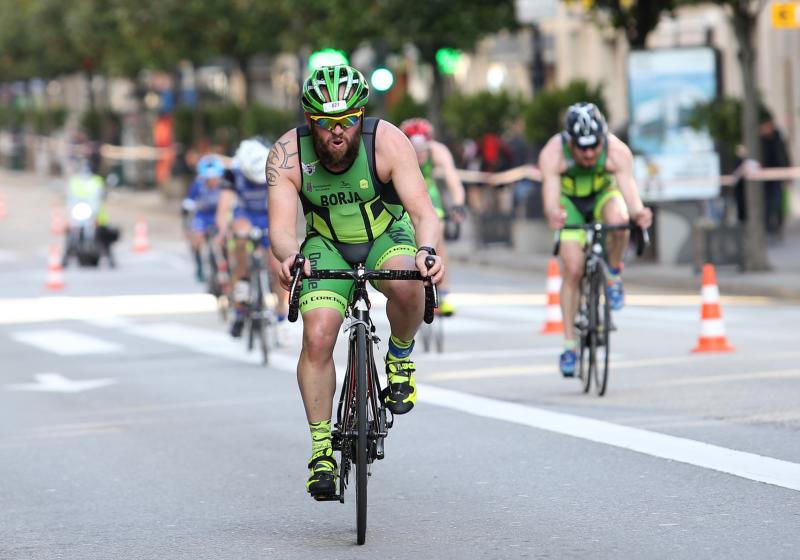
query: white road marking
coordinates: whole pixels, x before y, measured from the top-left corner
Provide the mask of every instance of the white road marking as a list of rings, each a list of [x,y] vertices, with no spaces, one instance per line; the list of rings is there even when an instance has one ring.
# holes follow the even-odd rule
[[[90,319],[83,321],[87,324],[106,329],[124,329],[133,326],[135,323],[131,320],[125,317],[115,316],[110,316],[108,317],[103,317],[92,319]]]
[[[652,456],[684,463],[794,490],[800,491],[800,464],[730,449],[697,441],[615,424],[603,421],[526,406],[515,403],[487,398],[425,385],[418,388],[420,401],[482,417],[505,421],[629,450]]]
[[[123,351],[123,346],[91,336],[65,329],[42,329],[38,330],[12,332],[10,336],[16,341],[31,345],[46,351],[64,356],[109,353]]]
[[[175,323],[160,323],[141,325],[125,329],[125,332],[146,338],[186,348],[201,353],[250,364],[261,364],[261,353],[257,343],[252,352],[247,352],[244,339],[232,339],[227,333]],[[280,351],[271,349],[269,356],[269,367],[286,371],[295,371],[297,362],[297,350],[290,354]]]
[[[216,311],[216,301],[211,295],[198,293],[178,294],[77,297],[51,297],[8,299],[0,299],[0,324],[47,322],[66,320],[81,320],[114,317],[122,315],[127,316],[182,314],[212,312]]]
[[[0,249],[0,262],[5,263],[9,263],[18,261],[19,257],[17,253],[8,250],[4,250]]]
[[[790,489],[800,491],[800,464],[722,447],[693,440],[569,414],[555,412],[510,402],[487,398],[425,384],[419,384],[419,401],[474,415],[513,423],[612,446],[733,475]],[[230,340],[224,333],[173,323],[144,325],[125,330],[131,333],[192,349],[199,352],[246,363],[259,363],[259,355],[245,353],[241,341]],[[296,348],[288,352],[272,352],[269,367],[290,372],[296,371]],[[617,363],[614,367],[640,367],[662,363],[675,363],[689,361],[691,356],[679,356]],[[339,376],[343,373],[342,367],[337,365]]]
[[[77,380],[69,379],[58,373],[43,373],[34,375],[36,382],[25,384],[14,384],[6,385],[6,390],[23,391],[48,392],[76,393],[110,385],[117,382],[113,379]]]

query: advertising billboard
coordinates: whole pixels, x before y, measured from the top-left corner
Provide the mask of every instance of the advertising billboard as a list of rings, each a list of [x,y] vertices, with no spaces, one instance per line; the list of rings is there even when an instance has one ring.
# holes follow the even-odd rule
[[[630,52],[628,59],[628,86],[630,109],[629,144],[634,153],[636,178],[643,199],[647,201],[705,199],[718,196],[720,166],[713,140],[707,132],[694,130],[688,123],[693,107],[698,103],[716,99],[718,90],[717,55],[711,47],[645,50]]]

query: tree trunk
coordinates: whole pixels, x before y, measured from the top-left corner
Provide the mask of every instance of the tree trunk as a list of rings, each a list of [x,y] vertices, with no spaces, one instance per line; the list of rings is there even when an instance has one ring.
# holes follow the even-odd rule
[[[441,111],[443,100],[445,83],[442,75],[440,71],[435,57],[436,51],[432,50],[426,58],[428,63],[431,64],[433,75],[433,83],[428,110],[428,115],[429,119],[433,125],[434,129],[441,138],[442,131],[441,123],[442,125]]]
[[[253,81],[249,58],[243,57],[236,60],[243,77],[245,87],[244,98],[245,107],[251,107],[253,100],[253,94],[252,81]]]
[[[756,61],[755,35],[758,12],[751,12],[748,0],[742,0],[734,4],[732,21],[739,45],[739,55],[743,84],[743,104],[742,129],[744,133],[744,140],[749,158],[761,161],[760,138],[758,132],[758,93],[756,87],[755,65]],[[746,181],[745,192],[745,201],[747,208],[747,220],[745,224],[744,253],[743,266],[745,271],[763,271],[771,269],[768,262],[764,217],[764,194],[762,182]]]

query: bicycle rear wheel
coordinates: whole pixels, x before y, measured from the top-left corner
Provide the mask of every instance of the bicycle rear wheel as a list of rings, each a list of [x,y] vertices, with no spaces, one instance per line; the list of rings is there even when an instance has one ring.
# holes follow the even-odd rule
[[[597,299],[596,298],[595,348],[596,359],[595,378],[595,390],[598,396],[603,396],[607,389],[609,370],[610,346],[611,318],[610,302],[607,297],[607,282],[604,268],[599,268],[596,272],[595,278]]]
[[[356,327],[356,423],[357,432],[356,453],[356,498],[357,520],[357,544],[362,545],[365,541],[367,522],[367,492],[368,472],[367,460],[368,444],[367,399],[367,338],[366,327],[359,323]]]

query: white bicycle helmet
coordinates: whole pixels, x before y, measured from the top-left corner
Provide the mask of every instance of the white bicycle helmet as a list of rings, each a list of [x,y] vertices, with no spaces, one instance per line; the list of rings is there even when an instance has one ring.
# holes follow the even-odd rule
[[[253,139],[248,139],[241,142],[235,154],[234,159],[236,164],[245,176],[250,180],[256,183],[263,184],[267,183],[266,172],[266,165],[269,152],[269,147],[259,140]]]

